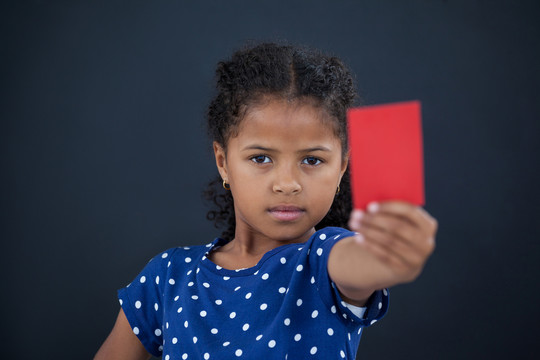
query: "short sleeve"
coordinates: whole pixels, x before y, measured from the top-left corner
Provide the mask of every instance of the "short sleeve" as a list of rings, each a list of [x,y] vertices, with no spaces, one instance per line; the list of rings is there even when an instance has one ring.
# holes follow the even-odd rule
[[[317,279],[318,291],[324,303],[330,307],[331,311],[348,323],[354,323],[354,325],[365,327],[370,325],[381,319],[386,314],[388,307],[388,297],[389,293],[387,289],[375,291],[370,297],[367,302],[365,311],[361,314],[351,305],[346,303],[342,298],[336,286],[329,277],[327,265],[330,252],[333,246],[339,241],[350,236],[354,236],[354,232],[340,228],[329,227],[318,231],[314,236],[310,251],[310,264],[317,269]]]
[[[133,281],[127,287],[123,288],[118,291],[118,297],[123,310],[134,333],[139,339],[147,351],[154,356],[161,357],[163,340],[162,336],[163,328],[163,308],[162,304],[164,289],[163,291],[164,283],[167,278],[167,265],[171,254],[171,250],[159,254],[150,261]]]

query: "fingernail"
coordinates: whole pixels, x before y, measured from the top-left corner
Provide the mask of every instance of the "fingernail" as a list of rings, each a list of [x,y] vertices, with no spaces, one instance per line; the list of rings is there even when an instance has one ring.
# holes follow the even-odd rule
[[[364,216],[364,212],[361,210],[357,209],[355,210],[354,211],[354,216],[355,216],[357,220],[361,220]]]
[[[367,210],[372,213],[377,212],[379,209],[379,204],[376,202],[372,202],[367,206]]]

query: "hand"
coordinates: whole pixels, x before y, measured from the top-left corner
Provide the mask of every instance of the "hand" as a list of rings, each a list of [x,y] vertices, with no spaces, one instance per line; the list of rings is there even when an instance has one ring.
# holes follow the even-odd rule
[[[420,273],[425,263],[435,248],[435,236],[438,226],[438,222],[422,208],[408,203],[395,201],[370,203],[366,212],[359,210],[352,210],[348,228],[359,233],[355,239],[364,249],[376,257],[393,275],[395,279],[388,279],[389,283],[395,284],[413,281]]]

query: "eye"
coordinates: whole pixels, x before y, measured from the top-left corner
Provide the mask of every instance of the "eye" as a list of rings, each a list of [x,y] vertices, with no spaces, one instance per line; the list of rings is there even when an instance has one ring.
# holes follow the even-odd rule
[[[258,155],[250,158],[250,160],[258,164],[270,163],[271,161],[269,157],[264,155]]]
[[[302,162],[303,163],[311,166],[315,166],[321,164],[322,162],[321,160],[315,157],[311,156],[304,158]]]

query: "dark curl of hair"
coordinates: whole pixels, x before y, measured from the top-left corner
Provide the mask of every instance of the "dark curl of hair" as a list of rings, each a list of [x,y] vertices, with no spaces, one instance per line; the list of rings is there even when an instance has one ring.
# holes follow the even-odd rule
[[[356,95],[353,79],[349,70],[338,58],[325,55],[314,49],[269,43],[264,43],[235,52],[230,60],[219,62],[216,71],[216,81],[217,94],[209,105],[207,116],[209,134],[212,140],[218,142],[225,150],[229,138],[235,135],[239,125],[249,107],[268,97],[291,101],[304,101],[325,111],[342,145],[343,157],[347,154],[348,148],[346,115],[347,109],[353,105]],[[222,188],[222,181],[219,174],[209,185],[204,194],[205,199],[211,202],[215,208],[206,215],[218,228],[225,227],[221,237],[229,240],[235,237],[235,217],[232,193]],[[316,229],[331,226],[346,227],[349,215],[352,208],[350,189],[349,172],[347,169],[340,184],[340,191],[336,196],[327,215],[316,225]]]

